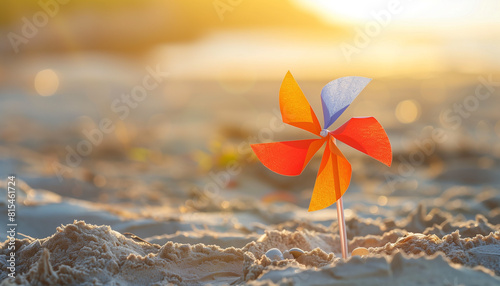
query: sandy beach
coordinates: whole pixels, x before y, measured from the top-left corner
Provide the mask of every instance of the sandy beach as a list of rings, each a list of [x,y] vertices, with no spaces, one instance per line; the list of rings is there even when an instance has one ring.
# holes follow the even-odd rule
[[[259,134],[258,123],[272,122],[277,115],[264,107],[247,110],[248,118],[258,118],[257,123],[244,120],[228,124],[205,121],[210,105],[221,102],[217,97],[217,84],[181,83],[190,87],[193,94],[209,90],[216,91],[199,99],[204,101],[197,110],[173,109],[171,114],[185,118],[183,128],[171,126],[167,118],[155,117],[153,111],[162,97],[153,97],[136,111],[152,115],[147,129],[139,128],[141,117],[126,122],[128,130],[135,130],[128,144],[143,147],[109,151],[117,134],[107,137],[78,167],[72,168],[59,179],[55,162],[65,166],[65,161],[54,161],[51,153],[65,150],[64,145],[73,146],[79,129],[51,129],[56,123],[48,121],[41,126],[31,127],[34,122],[24,119],[19,123],[32,132],[22,132],[16,144],[9,143],[0,149],[3,173],[16,169],[17,177],[17,199],[18,233],[16,241],[16,279],[7,279],[7,272],[1,273],[4,284],[57,285],[83,284],[158,285],[242,284],[267,285],[277,284],[320,285],[335,283],[343,285],[494,285],[499,282],[500,232],[500,204],[497,136],[485,137],[492,132],[476,133],[477,142],[470,140],[470,135],[441,128],[450,139],[440,142],[430,141],[430,122],[422,121],[422,134],[410,143],[388,119],[386,126],[394,148],[394,165],[389,169],[356,151],[344,149],[353,166],[353,182],[344,197],[349,250],[366,247],[370,255],[341,259],[335,206],[308,214],[307,207],[319,159],[317,155],[300,177],[282,177],[269,171],[247,150],[251,134]],[[305,253],[297,258],[270,259],[264,254],[274,247],[283,252],[299,247]],[[265,100],[279,82],[262,82],[260,96],[253,103],[268,106]],[[278,139],[308,136],[278,124],[274,136]],[[57,142],[30,146],[31,139],[52,133]],[[2,231],[2,264],[7,265],[8,238]],[[204,124],[217,127],[214,132],[184,133]],[[244,119],[245,101],[236,109],[218,115],[222,118],[238,112]],[[435,150],[420,163],[411,158],[424,153],[424,148]],[[388,109],[401,100],[396,96],[385,96]],[[475,126],[465,126],[466,132],[481,132],[474,127],[488,124],[483,120]],[[312,90],[321,88],[321,82],[309,82],[304,87]],[[422,102],[424,112],[434,113],[431,103]],[[392,80],[391,86],[411,85],[415,83]],[[81,124],[95,124],[93,119],[80,116]],[[361,100],[351,113],[359,112],[365,102]],[[487,114],[489,106],[498,104],[495,97],[490,104],[483,105]],[[26,111],[36,116],[35,107],[25,106]],[[1,205],[5,214],[8,203],[5,199]],[[2,198],[7,198],[7,189],[2,187]],[[69,109],[73,101],[66,98]],[[13,100],[25,101],[17,95]],[[172,91],[181,89],[173,84]],[[7,178],[0,185],[7,186]]]
[[[296,0],[267,5],[265,1],[247,2],[203,1],[195,8],[181,2],[109,3],[110,7],[96,3],[60,5],[57,13],[33,36],[13,46],[9,31],[21,35],[26,21],[32,21],[39,6],[15,6],[0,24],[0,30],[10,37],[0,45],[0,222],[0,285],[451,285],[500,285],[500,79],[498,49],[500,40],[492,35],[500,26],[490,12],[496,8],[473,9],[463,0],[451,13],[437,4],[418,4],[395,14],[385,2],[362,13],[350,3],[328,13]],[[392,149],[392,165],[388,167],[342,143],[337,144],[352,166],[352,180],[343,198],[349,257],[342,258],[336,204],[319,211],[307,212],[321,158],[322,148],[298,177],[281,176],[267,169],[257,158],[249,145],[289,140],[312,139],[311,134],[282,122],[278,97],[281,81],[290,69],[318,117],[322,114],[321,89],[334,78],[357,75],[373,79],[332,127],[331,131],[353,117],[374,116],[386,130]],[[349,58],[342,49],[348,44],[357,45]],[[365,31],[377,23],[380,33]],[[370,39],[361,48],[362,32]]]

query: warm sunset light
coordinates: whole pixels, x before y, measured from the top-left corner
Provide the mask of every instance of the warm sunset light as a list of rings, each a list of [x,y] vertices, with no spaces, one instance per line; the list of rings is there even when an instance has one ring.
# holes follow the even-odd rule
[[[297,4],[314,12],[321,16],[323,20],[336,24],[340,21],[352,24],[358,24],[378,18],[385,17],[402,21],[404,25],[418,25],[424,27],[438,23],[448,23],[453,22],[457,25],[480,24],[485,24],[490,21],[496,21],[498,25],[498,10],[500,3],[494,0],[470,1],[443,0],[437,1],[429,0],[417,1],[395,0],[363,0],[341,1],[317,0],[295,0]]]
[[[430,285],[500,285],[500,21],[500,0],[84,0],[7,0],[0,3],[0,205],[0,285]]]

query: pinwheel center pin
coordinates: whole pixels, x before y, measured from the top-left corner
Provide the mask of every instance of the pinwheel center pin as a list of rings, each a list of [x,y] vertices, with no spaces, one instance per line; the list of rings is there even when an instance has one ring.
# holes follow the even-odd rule
[[[326,129],[322,129],[320,133],[321,138],[322,137],[326,137],[329,133],[330,131]]]
[[[341,245],[340,246],[343,258],[348,257],[347,237],[342,198],[350,183],[352,172],[351,165],[336,145],[335,141],[337,139],[354,148],[389,166],[392,161],[392,152],[390,143],[385,131],[374,117],[353,117],[334,131],[327,130],[349,106],[352,102],[371,80],[363,77],[343,77],[332,81],[323,87],[321,95],[324,119],[324,127],[321,126],[312,108],[292,75],[288,72],[283,81],[279,93],[280,110],[283,122],[310,132],[323,138],[314,139],[256,144],[250,145],[261,162],[272,171],[286,176],[297,176],[301,173],[317,151],[326,143],[309,206],[309,211],[316,211],[329,207],[336,202]]]

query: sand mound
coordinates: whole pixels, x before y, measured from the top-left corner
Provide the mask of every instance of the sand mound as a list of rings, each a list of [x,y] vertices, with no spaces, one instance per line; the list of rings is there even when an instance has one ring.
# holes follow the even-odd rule
[[[162,246],[135,241],[126,237],[106,226],[96,226],[81,221],[58,228],[57,233],[46,239],[35,240],[25,239],[16,241],[18,268],[18,275],[14,281],[3,280],[7,283],[38,285],[65,285],[89,283],[119,283],[123,285],[147,285],[171,283],[188,285],[208,280],[214,280],[231,282],[242,275],[243,250],[232,248],[222,249],[217,246],[194,245],[180,244],[169,242]],[[2,255],[7,253],[5,246],[2,246]],[[6,278],[6,273],[3,273],[1,279]]]
[[[423,253],[431,255],[437,252],[441,252],[453,262],[473,267],[480,265],[495,271],[497,275],[500,274],[500,231],[493,232],[486,236],[479,234],[472,238],[461,238],[458,229],[451,234],[445,235],[441,240],[437,235],[410,234],[394,243],[389,243],[382,247],[374,251],[379,253],[383,252],[389,254],[399,251],[406,253],[417,254]]]
[[[7,278],[6,273],[1,273],[2,285],[65,285],[88,284],[153,285],[166,285],[170,283],[177,285],[218,284],[238,284],[267,285],[291,283],[309,285],[337,283],[341,285],[363,284],[378,285],[396,284],[415,285],[441,285],[459,283],[469,285],[494,285],[500,282],[494,272],[499,273],[500,241],[500,232],[493,232],[485,236],[478,234],[473,238],[463,237],[456,231],[441,238],[434,234],[421,234],[409,233],[404,236],[401,232],[394,230],[380,236],[357,237],[350,245],[374,245],[369,249],[372,255],[364,257],[351,257],[345,261],[334,255],[339,236],[311,231],[267,231],[264,235],[241,248],[222,248],[216,245],[194,244],[182,244],[169,241],[162,246],[145,241],[133,236],[129,238],[113,230],[108,226],[98,226],[75,220],[74,224],[59,227],[54,235],[44,239],[30,239],[16,240],[18,271],[16,279]],[[272,261],[263,254],[274,246],[282,251],[295,247],[303,249],[305,253],[296,259]],[[1,246],[2,264],[6,264],[7,244]]]
[[[391,256],[379,256],[362,258],[358,257],[353,257],[345,261],[317,269],[313,268],[306,269],[292,265],[280,268],[275,266],[268,268],[256,281],[250,281],[248,285],[498,285],[500,279],[493,277],[492,272],[480,267],[473,269],[452,265],[443,255],[436,255],[429,257],[418,257],[410,256],[400,253]]]

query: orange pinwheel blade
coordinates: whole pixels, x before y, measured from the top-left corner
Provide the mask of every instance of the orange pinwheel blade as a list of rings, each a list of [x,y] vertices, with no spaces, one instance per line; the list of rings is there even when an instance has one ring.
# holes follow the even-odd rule
[[[323,209],[335,203],[346,191],[350,183],[352,169],[350,164],[337,147],[332,138],[330,137],[323,156],[318,173],[308,211],[314,211]]]
[[[378,121],[373,117],[354,117],[331,133],[335,138],[352,147],[360,151],[389,166],[391,165],[392,159],[392,152],[389,139],[385,131]]]
[[[319,136],[321,130],[321,126],[314,112],[299,86],[289,71],[288,71],[282,83],[279,94],[280,109],[281,111],[283,122],[310,132]]]
[[[251,147],[259,159],[266,167],[275,172],[282,175],[295,176],[300,174],[313,156],[324,143],[326,139],[310,139],[308,140],[302,140],[278,142],[272,143],[252,144]]]

